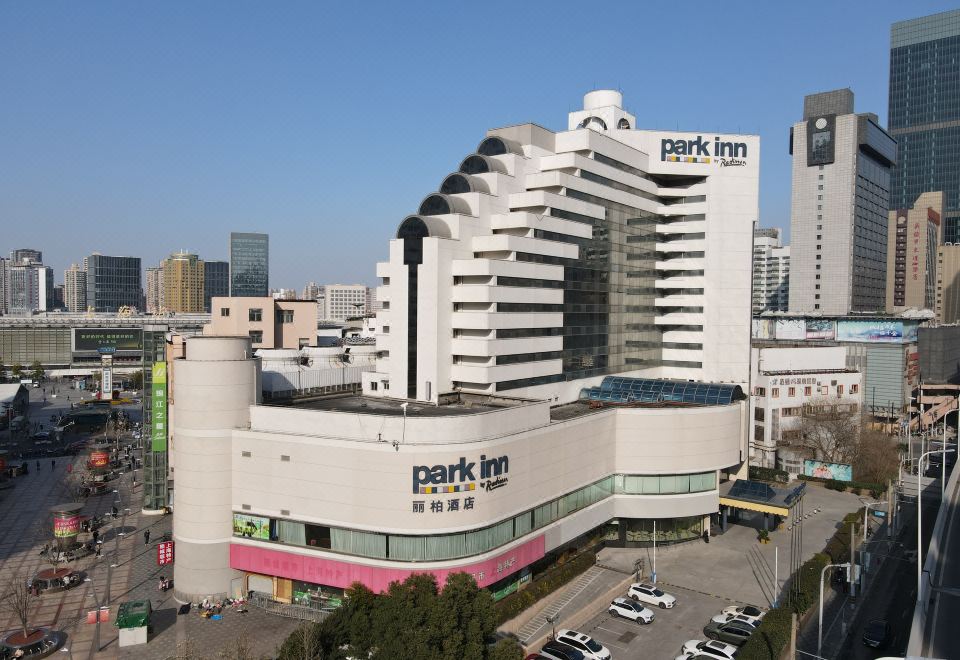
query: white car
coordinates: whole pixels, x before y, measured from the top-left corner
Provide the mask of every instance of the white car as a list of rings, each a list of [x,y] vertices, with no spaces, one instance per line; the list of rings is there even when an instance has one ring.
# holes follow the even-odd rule
[[[737,647],[717,640],[708,640],[692,639],[685,642],[681,650],[681,654],[686,654],[689,656],[706,656],[723,660],[731,660],[736,657]]]
[[[722,612],[726,614],[743,615],[760,619],[763,618],[767,611],[756,606],[750,605],[744,605],[742,606],[731,606],[724,608]]]
[[[655,586],[647,583],[633,583],[628,591],[628,596],[634,600],[643,602],[660,607],[662,609],[668,609],[673,608],[676,603],[676,598],[673,596],[664,592]]]
[[[581,652],[586,659],[591,660],[610,660],[611,654],[609,650],[605,647],[586,635],[577,631],[568,629],[563,629],[557,632],[555,639],[559,643],[572,647]]]
[[[714,622],[722,624],[732,621],[737,621],[754,628],[758,627],[761,623],[761,619],[757,617],[731,613],[724,611],[710,619]]]
[[[652,623],[654,619],[654,614],[651,610],[636,602],[627,598],[620,597],[611,602],[608,611],[611,615],[632,620],[639,623],[648,624]]]

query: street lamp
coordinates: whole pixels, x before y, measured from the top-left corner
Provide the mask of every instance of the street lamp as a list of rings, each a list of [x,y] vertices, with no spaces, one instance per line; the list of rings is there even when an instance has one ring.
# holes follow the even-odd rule
[[[888,504],[887,502],[881,501],[874,502],[864,502],[865,507],[864,512],[864,520],[863,525],[864,529],[863,534],[863,542],[866,543],[867,539],[868,520],[868,516],[869,510],[871,506]]]
[[[825,571],[830,568],[844,568],[849,572],[851,569],[851,563],[843,563],[841,564],[829,564],[822,569],[820,577],[819,590],[819,607],[817,656],[822,657],[821,651],[822,647],[823,604],[823,579]]]
[[[926,456],[933,454],[944,454],[942,463],[946,464],[946,454],[955,452],[955,449],[942,449],[930,451],[921,454],[918,466],[917,477],[917,537],[918,541],[917,546],[917,593],[919,598],[921,593],[922,583],[923,549],[922,551],[922,502],[921,481],[923,461]]]
[[[559,613],[558,612],[554,614],[546,616],[546,621],[552,625],[552,639],[555,640],[556,638],[556,632],[555,625],[559,617]]]

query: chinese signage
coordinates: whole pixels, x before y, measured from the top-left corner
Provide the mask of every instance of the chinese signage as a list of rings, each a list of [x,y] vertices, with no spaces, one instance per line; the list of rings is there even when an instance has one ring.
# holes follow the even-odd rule
[[[152,452],[165,452],[167,448],[167,366],[165,361],[155,362],[152,368],[151,434]]]
[[[467,461],[466,457],[460,457],[458,462],[453,464],[415,465],[412,469],[412,490],[415,495],[433,495],[463,493],[482,491],[490,492],[506,486],[508,482],[509,462],[508,456],[491,458],[481,455],[478,461]],[[413,499],[412,513],[440,513],[473,509],[477,498],[472,495],[447,499]]]
[[[912,343],[917,342],[919,322],[914,320],[883,320],[879,319],[863,320],[783,318],[779,319],[753,319],[752,334],[753,339],[787,341],[818,340],[829,340],[865,343]]]
[[[54,517],[54,537],[59,538],[66,538],[78,536],[80,529],[80,515],[70,515],[65,517]]]
[[[166,541],[158,544],[157,547],[157,564],[162,566],[173,562],[174,552],[174,541]]]
[[[264,517],[233,513],[233,535],[264,540],[270,540],[270,520]]]
[[[828,479],[839,481],[852,481],[852,467],[847,464],[841,464],[810,460],[808,459],[804,461],[804,474],[811,477]]]
[[[114,329],[92,328],[73,328],[73,351],[85,351],[108,352],[120,350],[138,351],[142,350],[142,330],[121,328]]]
[[[769,379],[769,386],[779,386],[802,385],[817,385],[817,379],[814,377],[782,377],[780,378],[774,377]]]
[[[897,343],[912,342],[917,340],[917,324],[900,321],[865,320],[842,320],[837,322],[837,340],[876,343]]]
[[[110,458],[109,452],[98,450],[90,453],[90,466],[98,468],[109,466]]]
[[[112,365],[112,355],[101,355],[101,389],[100,396],[101,400],[112,400],[113,396]]]

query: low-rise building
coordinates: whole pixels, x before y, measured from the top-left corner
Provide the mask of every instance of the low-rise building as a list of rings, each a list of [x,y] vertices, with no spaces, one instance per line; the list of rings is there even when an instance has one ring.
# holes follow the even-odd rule
[[[204,334],[216,336],[250,336],[254,349],[265,348],[278,348],[295,349],[317,345],[316,301],[280,300],[268,297],[218,297],[211,300],[211,324],[205,329]]]

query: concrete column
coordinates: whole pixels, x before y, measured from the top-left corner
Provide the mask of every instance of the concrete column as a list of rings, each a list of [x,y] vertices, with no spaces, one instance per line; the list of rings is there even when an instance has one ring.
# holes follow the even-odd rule
[[[232,430],[249,426],[249,407],[260,400],[260,362],[253,358],[251,340],[247,337],[196,336],[187,339],[185,358],[172,361],[175,413],[171,446],[174,482],[173,536],[175,541],[174,592],[177,599],[185,602],[201,600],[206,596],[225,597],[229,594],[231,579],[238,574],[229,567],[229,549],[232,533]]]

